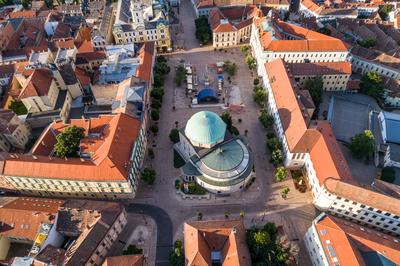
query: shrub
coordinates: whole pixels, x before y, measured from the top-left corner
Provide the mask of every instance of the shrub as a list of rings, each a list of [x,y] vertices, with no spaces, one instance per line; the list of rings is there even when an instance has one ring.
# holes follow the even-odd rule
[[[170,254],[170,256],[169,261],[171,266],[184,266],[185,264],[185,257],[183,245],[182,241],[178,240],[176,240],[174,244],[174,247]]]
[[[255,86],[259,85],[259,81],[260,82],[258,78],[255,78],[253,81],[253,85]]]
[[[162,101],[162,97],[163,99],[164,92],[163,88],[159,87],[161,88],[153,88],[151,91],[150,96],[154,99],[152,100],[156,99],[160,101],[161,103]]]
[[[273,132],[268,132],[267,135],[267,139],[270,139],[276,137],[275,133]]]
[[[254,91],[253,98],[256,103],[260,106],[264,106],[266,99],[267,94],[263,87],[258,85],[254,87]]]
[[[269,128],[273,126],[274,122],[274,118],[270,115],[266,112],[268,111],[263,110],[260,115],[259,118],[260,123],[262,124],[264,128]]]
[[[155,184],[154,183],[156,176],[156,171],[154,169],[146,167],[143,171],[141,177],[142,180],[149,185]]]
[[[276,181],[279,182],[283,181],[286,177],[286,171],[285,167],[281,166],[282,167],[278,167],[275,172]]]
[[[152,124],[150,127],[150,129],[154,134],[158,133],[159,129],[157,125],[156,124]]]
[[[278,138],[274,136],[273,137],[268,139],[267,141],[267,145],[268,149],[272,152],[276,150],[280,150],[282,147],[282,146]]]
[[[176,179],[175,182],[175,187],[176,189],[180,189],[181,185],[181,180],[180,179]]]
[[[154,121],[158,121],[160,117],[160,113],[159,110],[152,110],[150,116],[151,114],[151,119]]]
[[[151,108],[156,109],[160,109],[161,107],[161,101],[159,99],[153,98],[151,102]]]
[[[276,150],[272,152],[271,160],[274,165],[278,165],[282,163],[283,163],[283,158],[282,151],[279,149]]]
[[[175,128],[171,130],[169,136],[170,140],[174,143],[178,143],[180,140],[179,133],[178,129]]]

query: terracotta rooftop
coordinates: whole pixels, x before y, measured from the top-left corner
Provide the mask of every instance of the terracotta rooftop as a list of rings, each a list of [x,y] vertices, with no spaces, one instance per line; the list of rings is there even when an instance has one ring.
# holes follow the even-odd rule
[[[344,51],[348,51],[348,47],[343,41],[314,31],[303,28],[296,25],[278,20],[273,20],[272,25],[276,31],[276,35],[281,39],[277,40],[272,38],[272,32],[264,32],[261,21],[257,23],[260,30],[261,43],[265,50],[279,52],[302,52],[306,51],[313,52],[331,52],[335,51],[339,52]],[[284,40],[284,34],[289,34],[297,37],[299,39],[291,40]],[[266,17],[263,19],[267,20],[270,19]]]
[[[319,122],[310,129],[308,130],[313,130],[318,131],[319,137],[315,144],[316,145],[311,146],[309,151],[311,159],[319,181],[322,186],[326,179],[332,177],[345,181],[352,182],[353,178],[352,174],[345,158],[340,147],[328,122],[324,121]]]
[[[351,63],[346,61],[340,62],[326,62],[304,63],[288,63],[289,68],[291,73],[295,76],[309,76],[332,75],[350,75],[352,72],[351,67]]]
[[[212,30],[217,33],[228,32],[236,31],[251,24],[253,20],[253,17],[261,17],[263,12],[254,5],[247,5],[245,6],[231,6],[227,7],[215,8],[210,11],[209,18],[210,25]]]
[[[23,99],[29,97],[39,96],[40,97],[42,96],[46,96],[49,91],[50,87],[51,84],[53,80],[52,73],[49,69],[45,68],[39,68],[34,70],[33,71],[32,73],[29,77],[19,96],[19,99]]]
[[[64,201],[41,198],[32,198],[20,197],[0,207],[0,236],[7,236],[19,238],[25,238],[33,241],[35,238],[42,223],[53,223],[58,209],[62,205]]]
[[[145,42],[143,46],[139,51],[140,64],[136,71],[136,75],[143,80],[144,80],[150,84],[152,80],[151,74],[153,65],[154,58],[155,52],[154,54],[155,44],[154,42]]]
[[[363,265],[375,265],[368,255],[375,253],[375,255],[383,256],[392,261],[396,265],[400,265],[400,240],[393,237],[348,221],[330,215],[326,215],[318,220],[315,225],[318,236],[323,246],[324,251],[327,255],[329,261],[329,265],[334,265],[339,264],[344,266]]]
[[[100,181],[114,180],[125,181],[128,174],[129,158],[132,147],[137,138],[140,125],[140,121],[134,118],[124,114],[116,115],[103,115],[89,120],[79,119],[74,119],[67,125],[62,122],[53,122],[42,134],[32,149],[32,155],[12,155],[4,161],[2,174],[14,176],[45,178]],[[86,134],[100,132],[102,144],[95,150],[90,159],[74,158],[61,159],[52,156],[53,145],[56,143],[55,136],[71,125],[85,128]],[[64,173],[68,173],[67,177]]]
[[[143,266],[144,264],[144,256],[142,255],[126,255],[124,256],[119,256],[107,257],[105,261],[102,266]]]
[[[232,220],[230,221],[193,221],[184,224],[184,244],[186,261],[186,265],[191,266],[201,266],[212,265],[212,259],[214,256],[220,259],[222,265],[231,266],[229,265],[235,266],[239,265],[244,266],[251,266],[251,260],[246,241],[246,232],[243,222],[239,220]]]
[[[301,110],[294,89],[293,84],[288,75],[283,60],[280,58],[265,64],[266,71],[269,79],[272,91],[278,111],[285,136],[290,150],[295,150],[295,148],[298,143],[307,130],[307,126],[304,119],[308,117],[308,115],[305,110]]]

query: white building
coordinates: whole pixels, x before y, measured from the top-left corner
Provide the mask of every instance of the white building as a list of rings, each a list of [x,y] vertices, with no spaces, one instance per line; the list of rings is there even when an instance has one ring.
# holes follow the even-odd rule
[[[250,150],[243,138],[233,137],[227,129],[226,125],[218,115],[212,112],[202,111],[193,115],[188,121],[185,129],[180,130],[179,135],[180,141],[174,146],[187,163],[181,168],[185,181],[195,181],[201,186],[213,193],[220,194],[228,194],[243,189],[254,175],[253,170],[253,158]]]
[[[300,102],[292,82],[286,71],[284,63],[280,58],[265,64],[266,74],[263,78],[264,85],[268,92],[268,111],[274,117],[276,132],[282,144],[282,148],[285,159],[284,163],[286,167],[293,169],[302,169],[307,178],[314,199],[313,203],[319,209],[336,215],[395,235],[399,235],[400,225],[400,211],[398,207],[400,200],[373,191],[371,187],[359,185],[354,179],[330,126],[327,121],[316,121],[310,122],[310,115]]]
[[[164,0],[136,0],[132,1],[126,0],[119,0],[115,23],[113,27],[113,33],[116,44],[124,44],[150,42],[156,42],[157,49],[160,51],[168,51],[171,47],[171,40],[169,26],[169,13],[168,3]]]
[[[134,44],[126,44],[124,45],[120,45],[106,46],[105,50],[107,58],[103,61],[99,68],[100,75],[99,80],[99,84],[114,83],[118,83],[130,77],[135,75],[138,68],[140,64],[140,59],[135,53]]]

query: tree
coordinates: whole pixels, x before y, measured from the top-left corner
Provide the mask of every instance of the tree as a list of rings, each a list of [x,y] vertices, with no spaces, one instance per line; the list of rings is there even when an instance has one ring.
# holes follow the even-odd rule
[[[80,144],[80,140],[84,137],[84,133],[85,129],[80,127],[74,126],[70,126],[62,132],[63,133],[58,134],[56,138],[57,142],[54,147],[56,156],[61,158],[70,157],[77,157],[78,155],[79,148]]]
[[[224,113],[220,116],[223,121],[224,121],[228,128],[232,126],[232,118],[229,112],[228,111],[224,111],[226,112],[222,112]]]
[[[358,44],[361,46],[365,48],[369,48],[373,47],[377,44],[377,40],[373,38],[369,38],[364,40],[360,40],[359,39]]]
[[[255,86],[254,89],[254,93],[253,97],[255,102],[260,106],[263,107],[265,103],[267,94],[265,89],[261,86]]]
[[[247,235],[247,241],[249,248],[251,255],[252,253],[252,258],[262,258],[265,253],[266,253],[268,244],[270,244],[271,240],[269,235],[266,231],[260,230],[251,230]]]
[[[185,258],[183,245],[182,241],[178,240],[176,240],[174,244],[174,247],[170,254],[170,256],[169,261],[171,266],[184,266],[185,264]]]
[[[364,130],[364,131],[352,137],[349,146],[349,148],[355,157],[361,159],[361,158],[365,158],[367,159],[373,154],[374,150],[375,143],[375,139],[372,132],[369,130]]]
[[[309,92],[311,96],[315,106],[318,111],[319,106],[322,101],[323,85],[323,80],[321,76],[319,76],[314,78],[306,81],[304,86]]]
[[[275,242],[277,234],[277,228],[275,224],[271,222],[268,222],[264,225],[263,230],[266,231],[269,235],[270,237],[272,242]]]
[[[245,45],[241,47],[241,52],[242,52],[246,54],[248,54],[246,53],[250,50],[250,46],[249,45]]]
[[[272,162],[274,165],[278,165],[282,163],[283,163],[283,157],[282,152],[279,148],[279,150],[274,150],[272,153],[271,158]]]
[[[360,92],[372,97],[376,99],[380,99],[382,97],[384,90],[383,81],[380,75],[375,72],[367,72],[362,76],[360,84]]]
[[[159,110],[152,110],[150,114],[152,120],[154,121],[158,121],[160,117],[160,113]]]
[[[272,152],[276,150],[280,150],[282,147],[282,146],[278,138],[274,136],[274,137],[268,139],[267,141],[267,145],[268,149]]]
[[[231,77],[236,75],[238,68],[236,64],[231,62],[231,61],[228,60],[224,62],[223,70]]]
[[[161,88],[153,88],[151,91],[150,96],[154,99],[156,99],[160,101],[161,103],[162,101],[162,97],[163,99],[164,92],[163,88],[159,87]]]
[[[378,11],[379,16],[383,19],[381,20],[388,20],[389,14],[392,10],[393,12],[394,6],[389,4],[384,4],[386,5],[381,6]]]
[[[256,77],[253,81],[253,85],[255,86],[259,85],[260,80],[257,78]]]
[[[156,124],[152,124],[150,127],[150,129],[154,134],[158,133],[159,129],[157,125]]]
[[[283,181],[286,177],[286,171],[285,167],[281,166],[277,168],[275,172],[276,181],[279,182]]]
[[[264,128],[268,128],[272,127],[274,123],[274,119],[273,116],[270,115],[266,112],[268,111],[263,110],[260,115],[259,118],[260,123],[262,124]]]
[[[8,107],[10,109],[16,114],[18,115],[22,115],[27,114],[28,111],[27,110],[25,106],[22,101],[19,101],[12,99]]]
[[[156,176],[156,171],[154,169],[145,167],[141,175],[141,179],[146,183],[149,185],[152,185],[154,183]]]
[[[176,70],[175,80],[174,78],[175,83],[177,86],[181,86],[182,83],[186,77],[186,70],[184,66],[183,65],[179,65]]]
[[[385,167],[382,169],[381,176],[381,180],[386,182],[393,183],[395,181],[396,177],[396,173],[394,168],[392,167]]]
[[[170,140],[174,143],[178,143],[180,140],[179,133],[178,129],[175,128],[171,130],[169,136]]]
[[[256,67],[256,59],[251,55],[247,55],[246,58],[246,63],[247,63],[250,70],[254,70]]]
[[[197,19],[195,19],[195,25],[196,29],[195,33],[196,37],[202,44],[206,44],[211,40],[211,36],[212,34],[210,26],[208,22],[208,18],[205,16],[201,16]]]
[[[160,109],[161,107],[161,101],[159,99],[153,98],[151,102],[151,108],[156,109]]]

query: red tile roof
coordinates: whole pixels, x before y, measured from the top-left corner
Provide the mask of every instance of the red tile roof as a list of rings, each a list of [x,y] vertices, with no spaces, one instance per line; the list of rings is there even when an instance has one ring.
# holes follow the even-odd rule
[[[186,265],[191,266],[204,266],[211,265],[211,252],[215,251],[219,251],[221,256],[222,265],[229,266],[235,266],[239,265],[244,266],[251,266],[251,260],[246,241],[246,231],[243,222],[238,220],[233,220],[231,221],[193,221],[184,224],[184,245],[186,261]]]
[[[21,10],[23,11],[18,11],[10,13],[9,16],[10,19],[17,18],[32,18],[36,17],[36,11],[32,10]]]
[[[53,80],[52,73],[49,69],[45,68],[41,68],[33,70],[33,72],[29,77],[19,96],[19,99],[23,99],[28,97],[39,96],[46,96],[49,91],[51,84]]]
[[[153,63],[155,58],[155,43],[153,42],[145,42],[143,46],[139,52],[140,64],[137,70],[136,75],[138,77],[148,82],[148,84],[151,84],[152,80],[151,74],[152,74]]]
[[[8,158],[4,162],[3,175],[44,178],[65,179],[93,181],[101,181],[114,180],[123,181],[127,178],[130,161],[130,153],[133,145],[138,135],[140,126],[140,121],[125,114],[120,114],[116,115],[105,115],[87,120],[81,119],[71,120],[71,123],[66,125],[61,122],[54,122],[45,130],[31,151],[33,155],[19,155]],[[90,160],[84,160],[80,158],[71,158],[63,159],[49,156],[51,150],[55,142],[55,136],[60,132],[70,125],[73,125],[84,128],[90,132],[102,132],[103,144],[95,151]]]
[[[319,52],[348,51],[349,49],[347,45],[342,41],[338,39],[310,30],[297,26],[296,25],[278,20],[274,20],[272,25],[275,29],[278,36],[283,36],[284,33],[294,35],[302,39],[294,40],[273,40],[270,32],[264,32],[261,26],[261,22],[257,23],[260,30],[261,43],[265,50],[279,52],[302,52],[306,51],[311,52]]]
[[[107,257],[102,266],[144,266],[144,257],[141,253],[141,255],[131,255],[119,256]]]
[[[6,236],[20,238],[25,238],[33,241],[35,238],[42,223],[53,223],[58,209],[63,203],[65,201],[49,199],[41,198],[29,198],[21,197],[2,206],[0,206],[0,236]]]
[[[308,76],[331,75],[350,75],[352,72],[351,67],[351,63],[346,61],[340,62],[326,62],[304,63],[288,63],[289,68],[291,73],[295,76]]]
[[[277,59],[265,64],[272,91],[278,111],[285,136],[290,150],[294,150],[297,144],[305,133],[307,129],[307,126],[305,122],[306,112],[301,110],[294,90],[292,81],[288,77],[284,63],[282,59]]]
[[[323,218],[316,222],[315,226],[317,230],[318,237],[322,244],[324,251],[327,256],[330,265],[337,265],[333,260],[333,256],[337,259],[337,264],[346,266],[361,265],[369,265],[369,263],[363,259],[360,252],[376,252],[390,260],[398,266],[400,263],[400,240],[393,237],[348,221],[329,215],[325,215]],[[330,251],[332,251],[335,256],[330,255]]]

